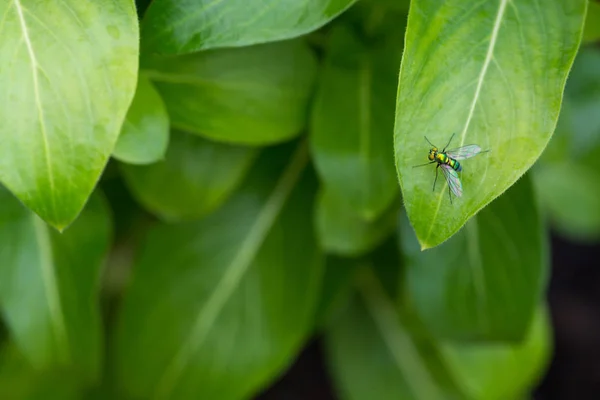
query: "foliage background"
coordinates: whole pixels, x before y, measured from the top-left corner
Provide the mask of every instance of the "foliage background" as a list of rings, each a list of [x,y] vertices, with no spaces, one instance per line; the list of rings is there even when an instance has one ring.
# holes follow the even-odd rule
[[[546,301],[551,249],[556,258],[561,245],[548,240],[549,230],[576,243],[597,244],[600,232],[600,180],[596,175],[600,108],[600,6],[594,2],[562,0],[541,8],[535,0],[477,2],[418,0],[408,1],[378,0],[296,0],[271,4],[248,0],[199,1],[177,0],[42,3],[28,0],[0,1],[3,10],[0,78],[6,89],[1,113],[0,212],[0,304],[2,311],[2,350],[0,354],[0,397],[5,398],[292,398],[273,385],[312,338],[318,337],[331,392],[340,399],[507,399],[528,397],[546,371],[555,345]],[[465,197],[451,205],[442,184],[431,194],[432,169],[411,169],[425,160],[428,147],[422,135],[443,144],[454,130],[460,143],[474,141],[492,151],[464,163]],[[560,314],[551,300],[557,335],[561,335]]]

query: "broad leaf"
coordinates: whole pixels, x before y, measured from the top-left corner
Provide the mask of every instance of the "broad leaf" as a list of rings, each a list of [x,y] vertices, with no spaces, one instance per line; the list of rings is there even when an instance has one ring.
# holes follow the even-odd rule
[[[332,33],[318,92],[312,112],[311,133],[311,152],[318,171],[329,194],[346,202],[356,215],[366,220],[374,220],[383,213],[397,196],[398,188],[393,162],[390,135],[393,129],[393,118],[397,73],[401,51],[396,42],[393,48],[377,46],[371,49],[365,45],[346,28],[342,26]]]
[[[510,1],[506,0],[477,2],[466,6],[463,0],[412,0],[400,77],[396,116],[395,139],[396,165],[407,212],[422,249],[437,246],[452,236],[475,214],[517,181],[537,159],[548,142],[556,125],[564,84],[579,44],[587,0],[559,0],[542,4],[535,0]],[[450,149],[474,143],[491,152],[462,161],[464,169],[460,176],[464,187],[464,195],[450,204],[448,190],[442,176],[433,194],[434,167],[413,169],[413,166],[426,162],[430,146],[424,139],[423,134],[441,150],[455,132]]]
[[[314,201],[315,177],[304,173],[308,158],[306,149],[303,145],[286,165],[288,152],[278,148],[264,154],[236,194],[219,210],[197,223],[161,226],[150,234],[135,269],[134,279],[125,299],[117,336],[117,365],[121,384],[130,395],[142,398],[153,396],[172,399],[218,399],[223,400],[247,398],[263,386],[289,362],[312,327],[324,261],[316,245],[310,217]]]
[[[546,281],[548,270],[547,241],[529,178],[525,176],[505,193],[468,222],[464,229],[447,242],[437,248],[422,252],[406,217],[401,219],[401,236],[402,250],[406,257],[407,271],[406,285],[414,307],[432,332],[439,337],[465,340],[520,341],[525,336],[535,310],[541,299]]]
[[[330,325],[326,338],[328,363],[341,400],[384,400],[393,399],[416,400],[459,399],[456,388],[445,378],[442,361],[434,351],[423,352],[418,343],[419,339],[408,328],[400,317],[392,299],[388,298],[381,284],[372,277],[363,281],[360,299],[356,297]]]
[[[142,27],[142,43],[145,50],[167,54],[188,53],[218,47],[244,46],[296,37],[317,29],[338,15],[357,0],[280,0],[272,2],[261,0],[154,0],[144,16]]]
[[[126,117],[119,139],[112,156],[121,161],[132,164],[148,164],[158,161],[163,158],[168,145],[169,133],[169,120],[165,106],[160,96],[149,80],[143,76],[139,76],[135,95]]]
[[[185,132],[174,131],[171,135],[171,141],[164,160],[148,166],[122,165],[121,169],[129,188],[140,203],[150,211],[165,220],[172,221],[198,218],[212,211],[222,204],[242,180],[258,153],[258,149],[216,143]]]
[[[523,342],[518,344],[456,344],[446,343],[441,346],[442,352],[463,392],[468,394],[470,398],[480,400],[489,400],[527,398],[533,387],[537,384],[549,361],[551,342],[551,335],[549,323],[546,313],[538,310]]]
[[[101,338],[99,308],[97,301],[100,271],[108,249],[110,230],[110,223],[106,207],[98,196],[93,195],[79,218],[62,234],[46,225],[41,219],[21,205],[6,189],[0,189],[0,305],[15,343],[26,358],[36,368],[75,367],[83,379],[94,380],[99,373]]]
[[[354,257],[363,255],[372,250],[396,229],[399,206],[395,202],[375,220],[369,221],[364,219],[361,215],[357,215],[352,207],[348,205],[345,198],[339,199],[331,195],[326,188],[319,194],[315,218],[319,240],[322,246],[327,252],[341,256]]]
[[[0,70],[0,84],[3,94],[0,104],[0,181],[31,209],[61,231],[77,217],[91,193],[113,149],[135,89],[138,61],[138,29],[133,0],[95,1],[81,1],[75,0],[51,1],[14,0],[1,2],[0,12],[3,16],[0,26],[0,57],[3,61]]]
[[[141,62],[145,73],[155,84],[166,104],[171,120],[172,126],[216,140],[244,144],[261,145],[284,141],[298,135],[305,126],[308,104],[316,75],[316,59],[306,44],[298,40],[242,48],[217,50],[175,57],[148,56]]]

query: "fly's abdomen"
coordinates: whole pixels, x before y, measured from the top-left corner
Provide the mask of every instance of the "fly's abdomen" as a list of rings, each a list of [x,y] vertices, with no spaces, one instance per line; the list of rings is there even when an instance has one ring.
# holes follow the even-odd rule
[[[447,157],[446,163],[456,171],[458,172],[462,171],[462,167],[460,163],[457,161],[449,157]]]

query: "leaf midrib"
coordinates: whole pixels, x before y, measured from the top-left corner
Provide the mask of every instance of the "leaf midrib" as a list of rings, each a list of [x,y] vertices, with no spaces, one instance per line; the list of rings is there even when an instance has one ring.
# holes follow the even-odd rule
[[[460,143],[459,147],[464,145],[467,132],[471,122],[480,94],[486,75],[488,67],[492,60],[495,46],[505,10],[509,0],[500,0],[498,11],[493,27],[488,48],[486,53],[486,57],[484,61],[477,81],[477,85],[465,124],[460,136]],[[422,243],[422,250],[432,247],[427,243],[433,231],[441,205],[443,199],[445,195],[445,190],[441,190],[438,196],[436,209],[431,219],[429,219],[430,225],[427,236],[425,238]]]
[[[168,365],[158,384],[156,397],[165,398],[176,384],[190,360],[206,339],[214,322],[222,309],[235,290],[254,259],[299,178],[308,160],[308,154],[306,143],[302,143],[296,151],[287,167],[276,184],[271,194],[258,214],[254,223],[250,228],[244,240],[240,245],[230,263],[224,268],[225,272],[212,293],[198,313],[190,333]]]

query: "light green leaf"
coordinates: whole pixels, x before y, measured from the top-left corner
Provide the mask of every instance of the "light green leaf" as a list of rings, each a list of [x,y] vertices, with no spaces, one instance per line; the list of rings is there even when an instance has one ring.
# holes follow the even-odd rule
[[[133,0],[93,1],[66,0],[57,1],[11,0],[1,2],[0,45],[0,83],[3,95],[0,104],[0,180],[26,205],[49,223],[61,230],[71,223],[80,212],[97,182],[117,140],[121,126],[134,93],[138,66],[138,28]]]
[[[325,189],[318,196],[316,213],[315,217],[318,235],[321,245],[327,252],[341,256],[354,257],[361,256],[372,250],[394,231],[397,225],[397,219],[399,207],[395,202],[389,208],[374,221],[364,220],[362,216],[355,214],[355,210],[346,202],[346,198],[334,198],[329,191]]]
[[[60,366],[76,368],[81,378],[91,381],[96,378],[99,372],[101,339],[99,308],[97,303],[99,274],[108,249],[110,232],[110,222],[105,204],[98,196],[92,196],[80,217],[62,235],[49,227],[39,218],[24,207],[6,189],[0,189],[0,306],[14,341],[22,353],[36,369],[48,369]]]
[[[260,0],[154,0],[144,16],[142,27],[142,44],[146,51],[167,54],[188,53],[218,47],[246,46],[296,37],[317,29],[338,15],[357,0],[280,0],[268,2]]]
[[[312,112],[311,133],[311,153],[320,176],[331,195],[345,200],[356,215],[366,220],[374,220],[386,210],[397,196],[398,190],[391,148],[390,133],[393,129],[393,118],[397,73],[401,51],[397,44],[392,49],[388,46],[370,48],[365,45],[346,28],[342,26],[332,32],[316,99]]]
[[[583,34],[583,38],[582,39],[584,43],[591,42],[597,42],[600,38],[600,4],[595,1],[589,1]]]
[[[538,310],[528,330],[527,336],[523,342],[515,345],[507,344],[455,344],[447,343],[441,346],[444,357],[461,387],[472,399],[483,400],[512,399],[520,398],[528,394],[538,382],[548,363],[551,349],[551,334],[547,314]]]
[[[517,181],[537,159],[548,142],[556,125],[564,84],[579,44],[587,0],[559,0],[542,4],[535,0],[511,1],[507,0],[485,1],[465,5],[464,1],[412,0],[400,77],[396,116],[395,139],[396,165],[407,212],[422,249],[437,246],[452,236],[475,214]],[[457,133],[450,148],[476,143],[489,152],[463,162],[464,170],[461,175],[464,188],[463,197],[450,204],[447,186],[440,180],[434,194],[430,191],[434,177],[433,167],[413,169],[413,166],[426,162],[429,146],[423,134],[442,149],[453,133]]]
[[[407,289],[415,308],[433,334],[440,337],[464,340],[519,341],[525,336],[534,312],[541,300],[548,272],[547,239],[535,200],[529,177],[525,175],[505,193],[468,222],[464,229],[440,247],[422,252],[406,217],[401,219],[401,243],[407,266]]]
[[[443,361],[432,351],[423,352],[418,340],[400,317],[393,301],[388,297],[378,280],[369,273],[364,275],[360,287],[361,298],[355,298],[331,324],[326,336],[326,347],[330,369],[341,400],[387,400],[392,399],[415,400],[462,399],[449,381],[442,375]]]
[[[312,92],[317,66],[315,57],[306,44],[298,40],[242,48],[217,50],[175,57],[147,56],[142,62],[145,74],[153,81],[165,101],[171,120],[172,126],[201,135],[213,140],[252,145],[261,145],[288,140],[298,135],[305,126],[309,99]]]
[[[228,400],[248,398],[268,382],[288,364],[314,325],[314,315],[322,275],[323,259],[315,243],[311,219],[316,183],[314,176],[303,173],[308,159],[307,151],[304,145],[291,156],[279,147],[264,154],[236,194],[219,210],[199,222],[181,225],[163,225],[150,234],[135,270],[131,287],[126,294],[117,336],[117,367],[121,384],[132,396],[144,398],[188,399],[192,398]]]
[[[163,158],[168,145],[169,135],[169,120],[165,106],[160,96],[150,81],[145,76],[139,76],[136,92],[132,103],[129,109],[116,146],[113,152],[113,157],[121,161],[132,164],[148,164],[158,161]]]
[[[210,141],[188,133],[175,131],[171,135],[171,141],[164,160],[148,166],[120,165],[127,185],[139,202],[151,212],[168,221],[173,221],[198,218],[212,211],[221,205],[242,180],[258,154],[258,150],[253,148],[226,145]]]

